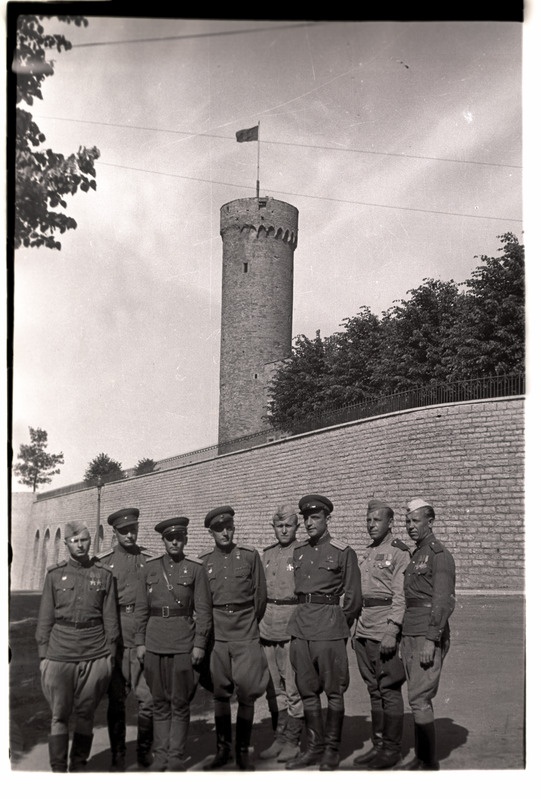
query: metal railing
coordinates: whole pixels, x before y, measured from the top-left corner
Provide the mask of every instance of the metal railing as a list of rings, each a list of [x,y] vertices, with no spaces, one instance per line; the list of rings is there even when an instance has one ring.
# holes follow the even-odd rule
[[[314,430],[320,428],[399,411],[435,405],[521,395],[525,394],[525,374],[518,374],[466,379],[450,383],[436,383],[417,387],[387,395],[369,398],[360,402],[329,408],[304,418],[301,423],[293,425],[288,432],[293,435]]]
[[[156,472],[178,458],[187,459],[191,456],[217,449],[219,454],[225,454],[280,439],[330,426],[400,411],[434,405],[481,400],[501,397],[525,395],[525,373],[518,374],[466,379],[449,383],[436,383],[417,387],[387,395],[367,399],[360,402],[337,406],[306,417],[298,424],[293,425],[286,433],[270,426],[254,433],[157,462]],[[82,482],[37,494],[37,501],[48,499],[95,487]]]

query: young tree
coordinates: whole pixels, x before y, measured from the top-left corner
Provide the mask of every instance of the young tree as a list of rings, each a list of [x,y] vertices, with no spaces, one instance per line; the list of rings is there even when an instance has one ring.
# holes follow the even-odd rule
[[[95,485],[99,476],[104,483],[124,479],[125,475],[121,463],[114,460],[104,453],[99,453],[89,464],[84,475],[84,481],[89,485]]]
[[[38,485],[50,483],[53,475],[61,473],[57,466],[64,463],[63,453],[53,454],[46,452],[48,435],[45,430],[29,427],[31,444],[27,445],[21,445],[17,456],[20,462],[14,465],[14,473],[20,477],[19,483],[31,487],[34,493]]]
[[[15,172],[15,199],[14,248],[44,246],[61,250],[61,243],[54,237],[78,226],[76,220],[56,209],[66,209],[65,195],[74,195],[78,189],[84,192],[96,188],[94,161],[101,155],[97,147],[79,147],[78,153],[65,156],[42,147],[45,137],[33,119],[32,114],[22,106],[32,107],[35,99],[42,99],[41,85],[44,79],[54,73],[54,61],[46,58],[47,51],[55,49],[60,53],[71,48],[71,44],[63,35],[46,33],[42,20],[50,21],[51,17],[22,15],[17,18],[16,44],[12,67],[17,76],[16,89]],[[55,19],[68,24],[73,22],[76,26],[89,25],[83,16],[60,16]]]
[[[144,458],[139,460],[135,468],[134,473],[137,476],[146,474],[151,473],[154,471],[157,464],[153,459],[149,458]]]

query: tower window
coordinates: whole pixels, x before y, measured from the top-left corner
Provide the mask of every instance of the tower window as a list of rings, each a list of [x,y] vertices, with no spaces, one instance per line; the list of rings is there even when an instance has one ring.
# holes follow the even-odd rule
[[[257,372],[254,376],[254,379],[258,380],[256,379],[258,379],[258,375]]]
[[[244,273],[247,273],[248,271],[248,263],[244,261],[243,268]]]

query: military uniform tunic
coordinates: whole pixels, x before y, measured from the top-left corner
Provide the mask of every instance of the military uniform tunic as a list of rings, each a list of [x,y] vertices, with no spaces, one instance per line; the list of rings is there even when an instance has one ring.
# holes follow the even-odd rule
[[[39,656],[51,660],[75,662],[99,658],[115,653],[119,636],[119,628],[113,582],[110,572],[94,559],[82,564],[71,558],[50,568],[46,575],[41,601],[36,632]]]
[[[357,557],[352,548],[330,537],[328,531],[314,544],[310,538],[300,543],[294,550],[293,557],[295,592],[297,596],[313,594],[338,598],[344,596],[341,604],[322,604],[302,603],[295,608],[287,629],[290,635],[306,640],[333,640],[349,638],[349,629],[358,615],[361,605],[361,592],[360,575]]]
[[[450,633],[448,621],[455,607],[455,564],[452,555],[431,533],[421,541],[414,551],[405,572],[404,587],[406,609],[403,625],[403,635],[422,636],[436,642]]]
[[[286,628],[297,602],[295,591],[293,553],[299,542],[295,540],[286,546],[282,546],[278,541],[264,548],[262,555],[262,561],[265,574],[267,589],[267,604],[264,616],[260,623],[260,634],[262,638],[271,641],[287,641],[291,638]],[[278,600],[279,604],[271,600]]]
[[[114,578],[120,615],[120,621],[122,636],[122,642],[125,647],[131,647],[135,646],[134,636],[135,632],[135,626],[133,614],[136,600],[137,586],[141,580],[145,563],[152,554],[143,548],[134,545],[132,552],[119,545],[97,556],[101,563],[111,569]]]
[[[144,645],[148,651],[160,654],[191,653],[194,646],[205,649],[208,643],[212,625],[211,598],[208,583],[201,561],[185,556],[177,562],[166,553],[158,558],[151,559],[144,565],[143,578],[139,583],[135,611],[135,645]],[[173,615],[178,610],[184,611],[185,615]]]
[[[258,624],[265,613],[267,593],[265,576],[259,555],[252,547],[234,544],[230,551],[225,552],[216,547],[200,556],[205,568],[212,596],[214,631],[214,640],[221,641],[260,639]]]
[[[405,608],[404,585],[404,572],[410,560],[409,548],[404,543],[388,534],[380,543],[372,542],[364,551],[360,559],[361,586],[363,601],[363,607],[356,626],[355,635],[377,641],[381,640],[387,629],[389,620],[399,627],[402,626]],[[390,604],[372,605],[369,600],[388,600]]]

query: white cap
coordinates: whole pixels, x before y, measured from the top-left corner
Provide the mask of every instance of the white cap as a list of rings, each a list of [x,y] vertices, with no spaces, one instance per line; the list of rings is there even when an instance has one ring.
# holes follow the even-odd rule
[[[406,509],[406,513],[410,513],[423,507],[429,507],[433,508],[433,505],[429,502],[428,502],[421,498],[414,498],[407,504]]]

